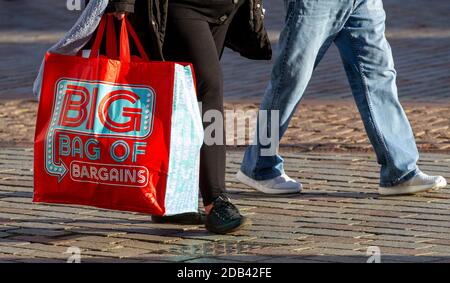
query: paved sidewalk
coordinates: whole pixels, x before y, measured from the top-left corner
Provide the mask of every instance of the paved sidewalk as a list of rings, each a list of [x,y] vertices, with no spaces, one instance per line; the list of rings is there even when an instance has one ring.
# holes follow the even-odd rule
[[[286,153],[288,173],[305,184],[304,194],[288,197],[273,197],[262,195],[235,182],[233,176],[237,169],[242,155],[240,151],[230,152],[227,169],[227,184],[232,197],[245,215],[251,219],[253,225],[231,235],[219,236],[208,234],[203,227],[153,224],[148,215],[109,211],[84,207],[32,204],[32,149],[0,149],[0,262],[53,262],[66,261],[69,256],[65,253],[70,246],[81,249],[82,262],[231,262],[367,262],[367,248],[375,246],[380,249],[382,262],[450,262],[450,196],[448,190],[409,197],[379,197],[376,193],[378,167],[371,155],[345,154]],[[427,154],[423,156],[420,165],[423,170],[450,178],[450,155]]]
[[[303,107],[292,120],[290,128],[282,141],[282,147],[294,148],[301,151],[370,152],[372,148],[368,140],[358,113],[353,105],[349,105],[329,102],[324,104],[310,101],[305,103]],[[421,152],[450,153],[450,106],[422,106],[406,104],[406,111],[413,124],[418,146]],[[16,100],[0,101],[0,147],[13,147],[32,146],[34,137],[34,128],[37,110],[37,102],[30,100]],[[258,103],[226,103],[227,114],[236,116],[240,113],[248,113],[244,116],[239,116],[235,121],[248,117],[257,117],[250,115],[257,113]],[[237,134],[243,131],[236,131],[237,126],[229,121],[227,125],[227,144],[235,146],[243,145],[237,141]],[[248,144],[248,138],[253,136],[256,120],[252,119],[250,124],[246,129],[246,144]]]

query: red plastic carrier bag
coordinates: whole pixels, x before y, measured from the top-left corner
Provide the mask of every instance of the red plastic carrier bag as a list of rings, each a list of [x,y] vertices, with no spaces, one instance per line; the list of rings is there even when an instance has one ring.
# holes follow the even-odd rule
[[[170,62],[150,62],[132,27],[126,19],[122,20],[120,36],[120,56],[118,52],[112,16],[103,16],[89,58],[46,53],[44,72],[35,136],[34,193],[34,202],[77,204],[110,209],[140,212],[156,215],[170,215],[198,211],[199,152],[203,142],[203,130],[199,108],[196,97],[192,65]],[[140,53],[140,58],[130,56],[128,33],[132,36]],[[105,30],[107,31],[107,56],[98,55]]]

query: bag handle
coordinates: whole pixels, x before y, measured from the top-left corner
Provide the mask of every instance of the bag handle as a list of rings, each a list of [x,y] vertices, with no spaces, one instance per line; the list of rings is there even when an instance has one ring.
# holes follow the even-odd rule
[[[138,36],[133,27],[127,18],[125,17],[122,21],[122,31],[126,31],[122,34],[120,35],[127,38],[126,42],[127,42],[129,46],[128,33],[129,33],[134,41],[140,55],[142,59],[146,61],[150,61],[150,57],[147,54]]]
[[[106,54],[108,58],[114,58],[114,59],[118,58],[117,39],[116,33],[115,30],[115,25],[113,16],[108,16],[107,18],[107,22],[106,41],[107,41],[106,46]]]
[[[91,59],[97,57],[97,56],[99,53],[100,47],[104,34],[106,26],[106,17],[107,16],[103,17],[102,18],[97,29],[97,32],[95,40],[92,47],[91,48],[91,52],[89,58]]]
[[[95,40],[91,51],[90,58],[95,58],[99,52],[102,40],[104,36],[105,30],[107,28],[107,56],[110,57],[117,58],[117,39],[115,31],[114,22],[114,15],[107,15],[102,18],[100,22]],[[151,61],[146,53],[138,36],[134,29],[126,17],[121,20],[120,43],[120,61],[125,62],[131,62],[130,43],[128,34],[130,34],[133,39],[142,59],[146,61]]]

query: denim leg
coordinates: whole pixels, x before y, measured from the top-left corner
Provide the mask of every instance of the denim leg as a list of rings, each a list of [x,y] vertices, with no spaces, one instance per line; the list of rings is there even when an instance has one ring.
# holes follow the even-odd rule
[[[310,80],[313,71],[343,25],[350,14],[353,1],[323,0],[319,1],[311,0],[286,0],[287,12],[285,26],[280,36],[277,58],[272,71],[270,82],[266,90],[260,109],[267,112],[267,123],[262,123],[259,119],[257,129],[260,124],[267,127],[267,131],[270,135],[271,111],[278,111],[279,121],[279,140],[283,136]],[[256,143],[247,148],[241,168],[242,173],[256,180],[265,180],[277,177],[284,173],[283,160],[278,154],[267,156],[261,153],[261,149],[268,147],[263,145],[258,137],[259,131],[257,130]]]
[[[413,177],[418,171],[416,163],[419,157],[412,129],[398,98],[396,82],[396,73],[391,48],[385,37],[385,13],[381,0],[359,0],[347,22],[335,41],[340,51],[355,100],[364,123],[369,138],[377,155],[378,162],[381,166],[381,172],[380,185],[385,187],[394,186]]]

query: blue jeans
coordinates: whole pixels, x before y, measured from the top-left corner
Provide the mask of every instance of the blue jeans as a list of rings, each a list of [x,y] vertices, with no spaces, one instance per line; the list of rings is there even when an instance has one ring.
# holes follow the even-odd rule
[[[285,0],[287,12],[284,28],[280,36],[278,56],[273,69],[270,82],[261,105],[261,110],[279,110],[279,139],[283,136],[309,82],[314,69],[318,64],[332,43],[338,47],[356,103],[362,118],[366,131],[376,153],[378,162],[381,166],[380,185],[384,187],[394,186],[415,176],[419,172],[416,164],[419,156],[410,124],[398,99],[396,83],[396,73],[390,46],[385,37],[385,22],[386,16],[383,6],[382,0]],[[283,159],[277,154],[264,157],[260,150],[264,147],[257,137],[257,144],[248,146],[241,169],[244,174],[256,180],[267,180],[284,174]],[[262,127],[269,127],[271,115],[268,111],[268,122]]]

